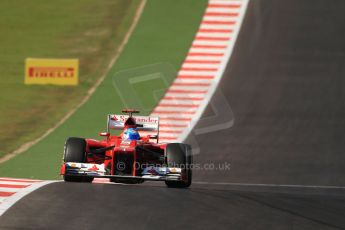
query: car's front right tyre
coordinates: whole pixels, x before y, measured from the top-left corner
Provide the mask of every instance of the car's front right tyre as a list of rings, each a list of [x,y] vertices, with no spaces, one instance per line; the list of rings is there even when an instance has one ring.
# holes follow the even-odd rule
[[[165,184],[170,188],[186,188],[190,186],[192,182],[192,168],[191,170],[192,162],[192,154],[190,145],[181,143],[171,143],[166,145],[166,161],[168,167],[178,167],[182,168],[182,180],[180,181],[165,181]]]

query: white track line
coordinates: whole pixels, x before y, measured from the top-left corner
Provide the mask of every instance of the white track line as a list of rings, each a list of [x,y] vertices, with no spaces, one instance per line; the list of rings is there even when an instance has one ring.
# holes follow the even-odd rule
[[[201,56],[202,55],[198,56],[187,56],[187,60],[211,60],[220,61],[222,60],[222,56],[205,56],[207,55]]]
[[[192,44],[193,45],[211,45],[226,46],[229,44],[229,41],[219,41],[203,40],[194,40]]]
[[[0,192],[9,192],[13,193],[11,192],[15,193],[24,188],[6,188],[8,187],[1,188],[0,186]]]
[[[30,182],[24,182],[8,181],[0,181],[0,187],[5,184],[6,185],[19,185],[28,186],[34,183]]]
[[[226,17],[210,16],[207,16],[203,18],[205,19],[203,20],[210,21],[216,21],[214,20],[225,22],[232,22],[239,17],[236,16]]]
[[[188,71],[184,70],[180,70],[182,71],[179,71],[179,75],[186,75],[201,76],[213,76],[215,75],[215,71],[200,71],[186,70]]]
[[[220,185],[239,186],[258,187],[268,187],[295,188],[301,188],[320,189],[344,189],[345,191],[345,186],[332,186],[312,185],[305,185],[285,184],[269,184],[249,183],[241,183],[221,182],[208,182],[196,181],[192,183],[194,184],[209,185]]]
[[[208,64],[206,63],[207,64],[202,64],[188,63],[184,63],[182,66],[182,68],[218,68],[218,64],[212,63],[214,64],[210,63]]]
[[[56,182],[57,181],[44,181],[40,182],[36,182],[29,186],[25,188],[23,188],[19,190],[14,194],[12,196],[6,197],[1,197],[0,212],[0,216],[5,213],[6,209],[7,210],[23,197],[39,188],[48,184]]]
[[[208,13],[238,13],[238,9],[235,9],[234,7],[234,9],[222,7],[219,7],[215,8],[210,8],[205,12]]]
[[[198,31],[181,69],[173,83],[167,91],[164,97],[153,111],[153,113],[163,111],[157,114],[162,118],[160,123],[164,125],[174,124],[172,125],[186,124],[187,126],[183,128],[183,133],[178,132],[174,129],[165,126],[160,141],[174,141],[183,142],[197,123],[209,102],[217,87],[230,57],[244,17],[249,0],[225,0],[221,1],[217,0],[210,0],[203,17]],[[179,97],[180,99],[173,99],[173,97]],[[162,113],[166,110],[167,114]],[[190,100],[187,98],[196,98]]]
[[[21,182],[19,181],[23,182],[27,182],[25,183],[31,182],[29,183],[37,182],[41,182],[41,180],[28,179],[12,178],[0,177],[0,181],[8,181]]]
[[[234,29],[235,27],[235,25],[229,25],[213,24],[201,24],[200,29]]]

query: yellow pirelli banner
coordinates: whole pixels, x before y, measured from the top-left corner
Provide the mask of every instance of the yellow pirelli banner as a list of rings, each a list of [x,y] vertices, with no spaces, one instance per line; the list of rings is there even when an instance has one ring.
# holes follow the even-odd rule
[[[45,84],[68,85],[78,85],[78,81],[79,61],[78,59],[45,59],[31,58],[27,58],[25,66],[25,84]]]

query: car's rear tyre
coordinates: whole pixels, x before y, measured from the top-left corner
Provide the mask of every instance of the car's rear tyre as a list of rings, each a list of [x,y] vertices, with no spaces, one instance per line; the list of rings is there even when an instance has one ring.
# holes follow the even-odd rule
[[[178,167],[182,168],[183,172],[183,180],[181,181],[165,181],[165,183],[168,187],[173,188],[186,188],[190,186],[192,182],[192,168],[191,170],[192,162],[192,156],[191,149],[190,145],[186,144],[178,143],[171,143],[166,145],[166,158],[168,167]]]
[[[69,162],[86,163],[87,159],[86,152],[86,143],[85,139],[81,138],[73,137],[69,137],[71,138],[68,138],[65,144],[64,153],[64,162]],[[64,175],[63,177],[65,182],[88,182],[88,183],[92,182],[94,178],[89,176],[76,176]]]

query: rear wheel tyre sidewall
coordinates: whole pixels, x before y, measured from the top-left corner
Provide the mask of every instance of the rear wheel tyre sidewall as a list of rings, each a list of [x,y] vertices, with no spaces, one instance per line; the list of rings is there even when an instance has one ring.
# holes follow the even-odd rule
[[[87,162],[86,147],[86,140],[82,138],[75,137],[71,137],[66,140],[66,141],[64,149],[64,162],[70,162],[85,163]],[[94,178],[89,176],[74,176],[64,175],[63,177],[65,182],[85,182],[90,183],[92,182]]]
[[[186,179],[182,181],[164,181],[167,186],[167,187],[174,188],[186,188],[190,186],[192,182],[192,168],[191,170],[192,162],[192,156],[191,149],[190,145],[181,143],[171,143],[166,146],[166,161],[168,167],[181,167],[183,171],[183,175],[187,178]]]

